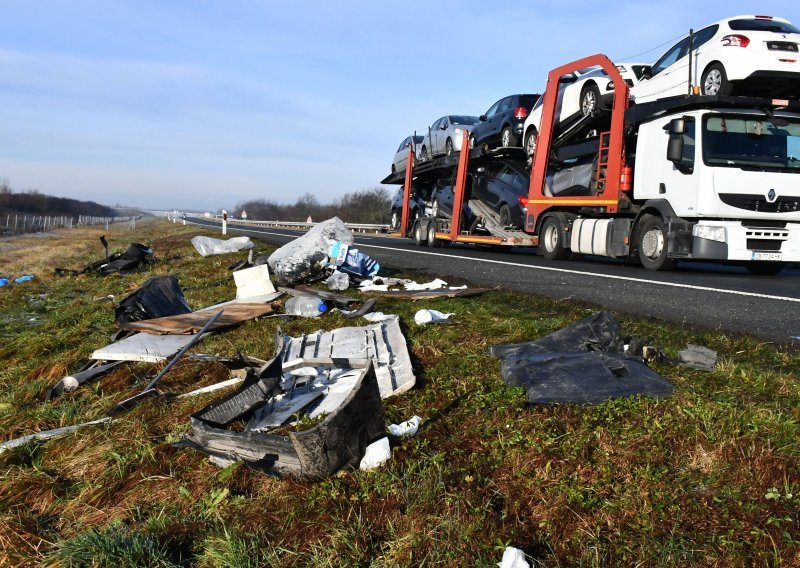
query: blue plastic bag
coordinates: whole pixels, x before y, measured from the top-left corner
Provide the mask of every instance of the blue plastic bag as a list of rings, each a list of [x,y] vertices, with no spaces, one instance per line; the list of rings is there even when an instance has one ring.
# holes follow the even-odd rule
[[[350,245],[337,241],[332,244],[329,254],[330,263],[339,270],[348,274],[365,278],[369,278],[377,275],[380,268],[379,263]]]
[[[0,278],[0,287],[7,285],[9,282],[9,280],[5,278]]]
[[[33,280],[35,276],[31,275],[24,275],[19,277],[14,280],[15,283],[20,283]]]

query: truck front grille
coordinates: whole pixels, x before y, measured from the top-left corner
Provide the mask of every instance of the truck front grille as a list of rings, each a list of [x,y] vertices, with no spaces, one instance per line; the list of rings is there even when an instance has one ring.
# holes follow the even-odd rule
[[[748,239],[747,240],[747,250],[766,251],[781,251],[781,246],[783,241],[779,240]]]
[[[721,194],[719,196],[722,202],[730,206],[751,211],[769,213],[783,213],[796,212],[800,210],[800,197],[790,196],[780,197],[771,203],[766,200],[765,196],[754,194]]]

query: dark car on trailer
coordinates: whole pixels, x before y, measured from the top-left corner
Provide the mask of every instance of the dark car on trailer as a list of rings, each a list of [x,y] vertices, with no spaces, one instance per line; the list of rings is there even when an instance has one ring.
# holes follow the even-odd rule
[[[530,178],[530,172],[519,161],[504,159],[498,159],[484,165],[480,165],[470,172],[471,183],[470,187],[471,198],[479,200],[497,214],[500,224],[506,227],[512,227],[520,229],[525,226],[525,221]]]
[[[540,97],[540,94],[515,94],[500,99],[489,108],[485,114],[479,117],[480,121],[472,129],[470,137],[470,147],[474,148],[483,145],[490,147],[517,147],[521,145],[524,122],[533,107]]]

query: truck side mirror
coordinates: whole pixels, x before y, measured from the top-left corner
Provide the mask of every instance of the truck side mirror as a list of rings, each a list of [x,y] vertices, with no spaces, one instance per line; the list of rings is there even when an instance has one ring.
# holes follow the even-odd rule
[[[676,118],[671,120],[665,129],[672,135],[681,135],[685,133],[685,118]]]
[[[679,163],[683,161],[683,153],[684,145],[683,136],[680,134],[674,134],[670,133],[667,149],[667,154],[666,158],[677,165]]]
[[[487,119],[487,115],[483,114],[485,115],[480,115],[479,120],[482,121],[486,121]]]

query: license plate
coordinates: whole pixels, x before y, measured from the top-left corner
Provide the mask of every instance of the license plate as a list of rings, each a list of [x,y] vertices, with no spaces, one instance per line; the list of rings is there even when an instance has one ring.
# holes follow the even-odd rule
[[[752,260],[757,261],[782,261],[782,256],[781,252],[752,252]]]

